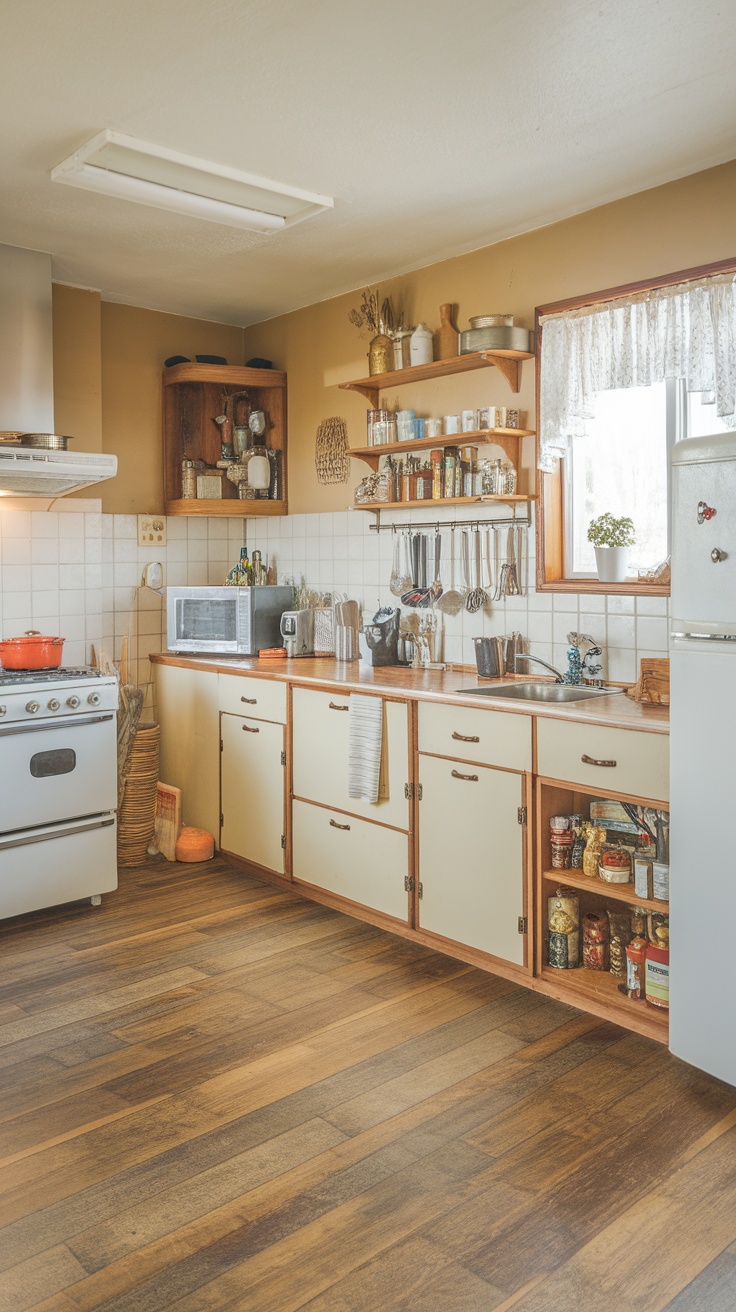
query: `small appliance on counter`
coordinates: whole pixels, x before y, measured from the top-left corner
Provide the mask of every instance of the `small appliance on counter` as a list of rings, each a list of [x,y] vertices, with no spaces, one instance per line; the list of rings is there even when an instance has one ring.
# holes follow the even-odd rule
[[[373,667],[395,666],[406,663],[406,655],[401,661],[399,650],[400,628],[400,608],[383,607],[376,612],[371,623],[365,623],[361,644],[361,661]]]
[[[235,656],[256,656],[261,649],[280,646],[280,618],[292,603],[293,591],[290,586],[231,586],[171,587],[166,588],[167,645],[168,651],[192,654],[215,654]]]
[[[281,616],[280,627],[280,632],[288,657],[313,656],[315,645],[315,610],[308,608],[295,610],[285,610]]]

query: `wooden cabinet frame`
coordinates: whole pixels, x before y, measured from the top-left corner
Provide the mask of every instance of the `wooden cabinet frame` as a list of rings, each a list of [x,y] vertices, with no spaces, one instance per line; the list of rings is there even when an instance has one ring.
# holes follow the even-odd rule
[[[603,583],[596,578],[566,578],[564,570],[565,553],[564,530],[564,480],[561,468],[553,473],[543,473],[538,470],[537,551],[537,591],[631,595],[669,596],[670,585],[633,582]],[[535,368],[537,431],[540,426],[540,383],[543,346],[543,325],[539,322],[543,316],[569,311],[676,284],[736,271],[736,257],[708,265],[704,265],[535,307],[536,364]]]

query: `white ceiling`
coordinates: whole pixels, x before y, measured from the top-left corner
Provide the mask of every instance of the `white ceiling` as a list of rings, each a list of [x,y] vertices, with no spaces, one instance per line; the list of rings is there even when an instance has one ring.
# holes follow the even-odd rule
[[[245,325],[492,242],[736,157],[736,4],[728,0],[501,0],[122,0],[2,0],[2,48],[0,52],[0,242],[52,252],[56,279],[101,289],[104,298]],[[53,184],[50,169],[105,127],[335,198],[335,209],[279,234],[254,235]]]

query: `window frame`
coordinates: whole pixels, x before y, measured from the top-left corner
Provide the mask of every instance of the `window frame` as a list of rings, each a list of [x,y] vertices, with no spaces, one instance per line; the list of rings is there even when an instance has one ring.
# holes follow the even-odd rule
[[[566,519],[564,459],[553,473],[536,470],[538,489],[536,524],[537,592],[627,595],[670,596],[670,585],[631,580],[623,583],[604,583],[595,577],[573,576],[566,575],[565,527]],[[539,306],[535,310],[535,401],[537,418],[540,413],[540,385],[543,344],[543,325],[539,322],[543,316],[560,313],[598,304],[676,284],[736,271],[736,257],[711,263]],[[538,465],[538,437],[535,444],[535,465]]]

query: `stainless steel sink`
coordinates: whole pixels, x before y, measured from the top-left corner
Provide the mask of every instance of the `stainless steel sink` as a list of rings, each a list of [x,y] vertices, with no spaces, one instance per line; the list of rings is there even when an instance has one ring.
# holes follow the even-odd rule
[[[593,687],[559,684],[551,682],[529,682],[491,686],[482,686],[455,690],[458,694],[527,701],[554,703],[574,702],[623,692],[623,688],[613,687]]]

